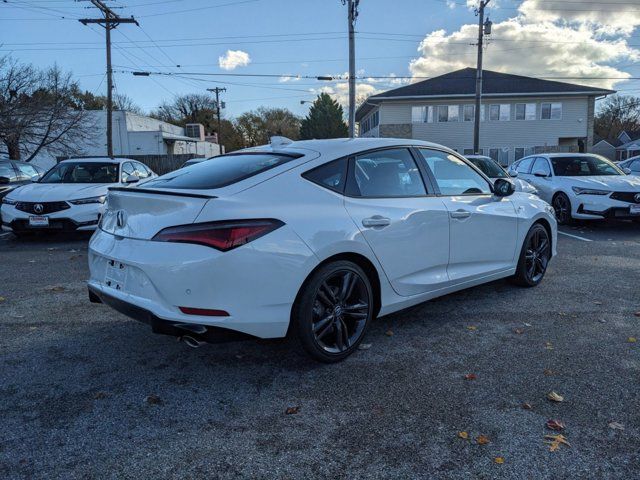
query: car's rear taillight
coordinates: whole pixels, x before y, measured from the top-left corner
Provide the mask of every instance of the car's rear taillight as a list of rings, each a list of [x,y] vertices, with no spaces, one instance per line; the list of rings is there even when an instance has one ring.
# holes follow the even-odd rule
[[[190,243],[208,246],[223,251],[227,251],[248,243],[271,232],[285,224],[279,220],[271,219],[253,219],[251,220],[242,220],[222,221],[192,224],[165,228],[155,235],[152,240],[165,242]]]

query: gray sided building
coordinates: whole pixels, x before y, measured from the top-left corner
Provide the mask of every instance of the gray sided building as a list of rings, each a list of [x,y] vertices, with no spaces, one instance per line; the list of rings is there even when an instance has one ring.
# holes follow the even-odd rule
[[[610,90],[484,70],[480,133],[481,154],[490,156],[505,166],[523,157],[535,153],[558,151],[577,152],[591,151],[593,140],[595,99],[615,92]],[[475,109],[475,68],[466,68],[372,96],[357,109],[356,119],[359,124],[361,137],[386,137],[409,138],[431,141],[450,147],[462,154],[473,154],[473,128]]]

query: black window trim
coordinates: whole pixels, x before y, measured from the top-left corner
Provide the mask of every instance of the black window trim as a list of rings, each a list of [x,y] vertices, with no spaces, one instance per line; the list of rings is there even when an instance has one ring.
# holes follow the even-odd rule
[[[430,181],[434,186],[435,196],[440,197],[474,196],[494,196],[494,186],[490,179],[476,166],[471,162],[456,152],[453,152],[440,148],[428,146],[414,146],[417,155],[420,155],[420,160],[419,164],[423,167],[429,177]],[[480,175],[488,184],[490,188],[490,193],[479,193],[445,194],[441,192],[437,183],[435,176],[428,165],[425,159],[421,155],[419,151],[421,149],[432,150],[451,155],[465,163]]]

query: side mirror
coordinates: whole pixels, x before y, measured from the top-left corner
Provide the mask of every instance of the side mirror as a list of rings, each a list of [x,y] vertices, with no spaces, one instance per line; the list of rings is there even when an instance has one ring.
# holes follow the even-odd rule
[[[535,170],[537,171],[533,172],[533,175],[537,177],[544,178],[548,177],[547,173],[541,170]]]
[[[632,173],[631,169],[630,169],[626,167],[624,169],[623,167],[623,172],[628,175],[630,175]],[[1,184],[1,180],[0,182]]]
[[[494,183],[494,194],[498,197],[506,197],[512,195],[515,191],[515,185],[510,181],[506,179],[502,178],[498,178]]]
[[[0,184],[9,184],[10,182],[10,178],[2,176],[0,176]]]
[[[518,172],[517,171],[513,169],[509,169],[508,172],[509,176],[516,178],[518,176]]]
[[[140,178],[136,175],[130,175],[126,178],[125,183],[130,184],[139,182]]]

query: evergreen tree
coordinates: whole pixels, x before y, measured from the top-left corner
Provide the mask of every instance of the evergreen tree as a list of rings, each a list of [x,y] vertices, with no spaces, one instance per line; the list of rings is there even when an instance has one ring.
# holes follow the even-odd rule
[[[342,106],[325,93],[321,93],[314,102],[309,111],[307,117],[302,120],[300,131],[300,139],[317,139],[340,138],[348,137],[348,128],[343,119],[344,112]]]

